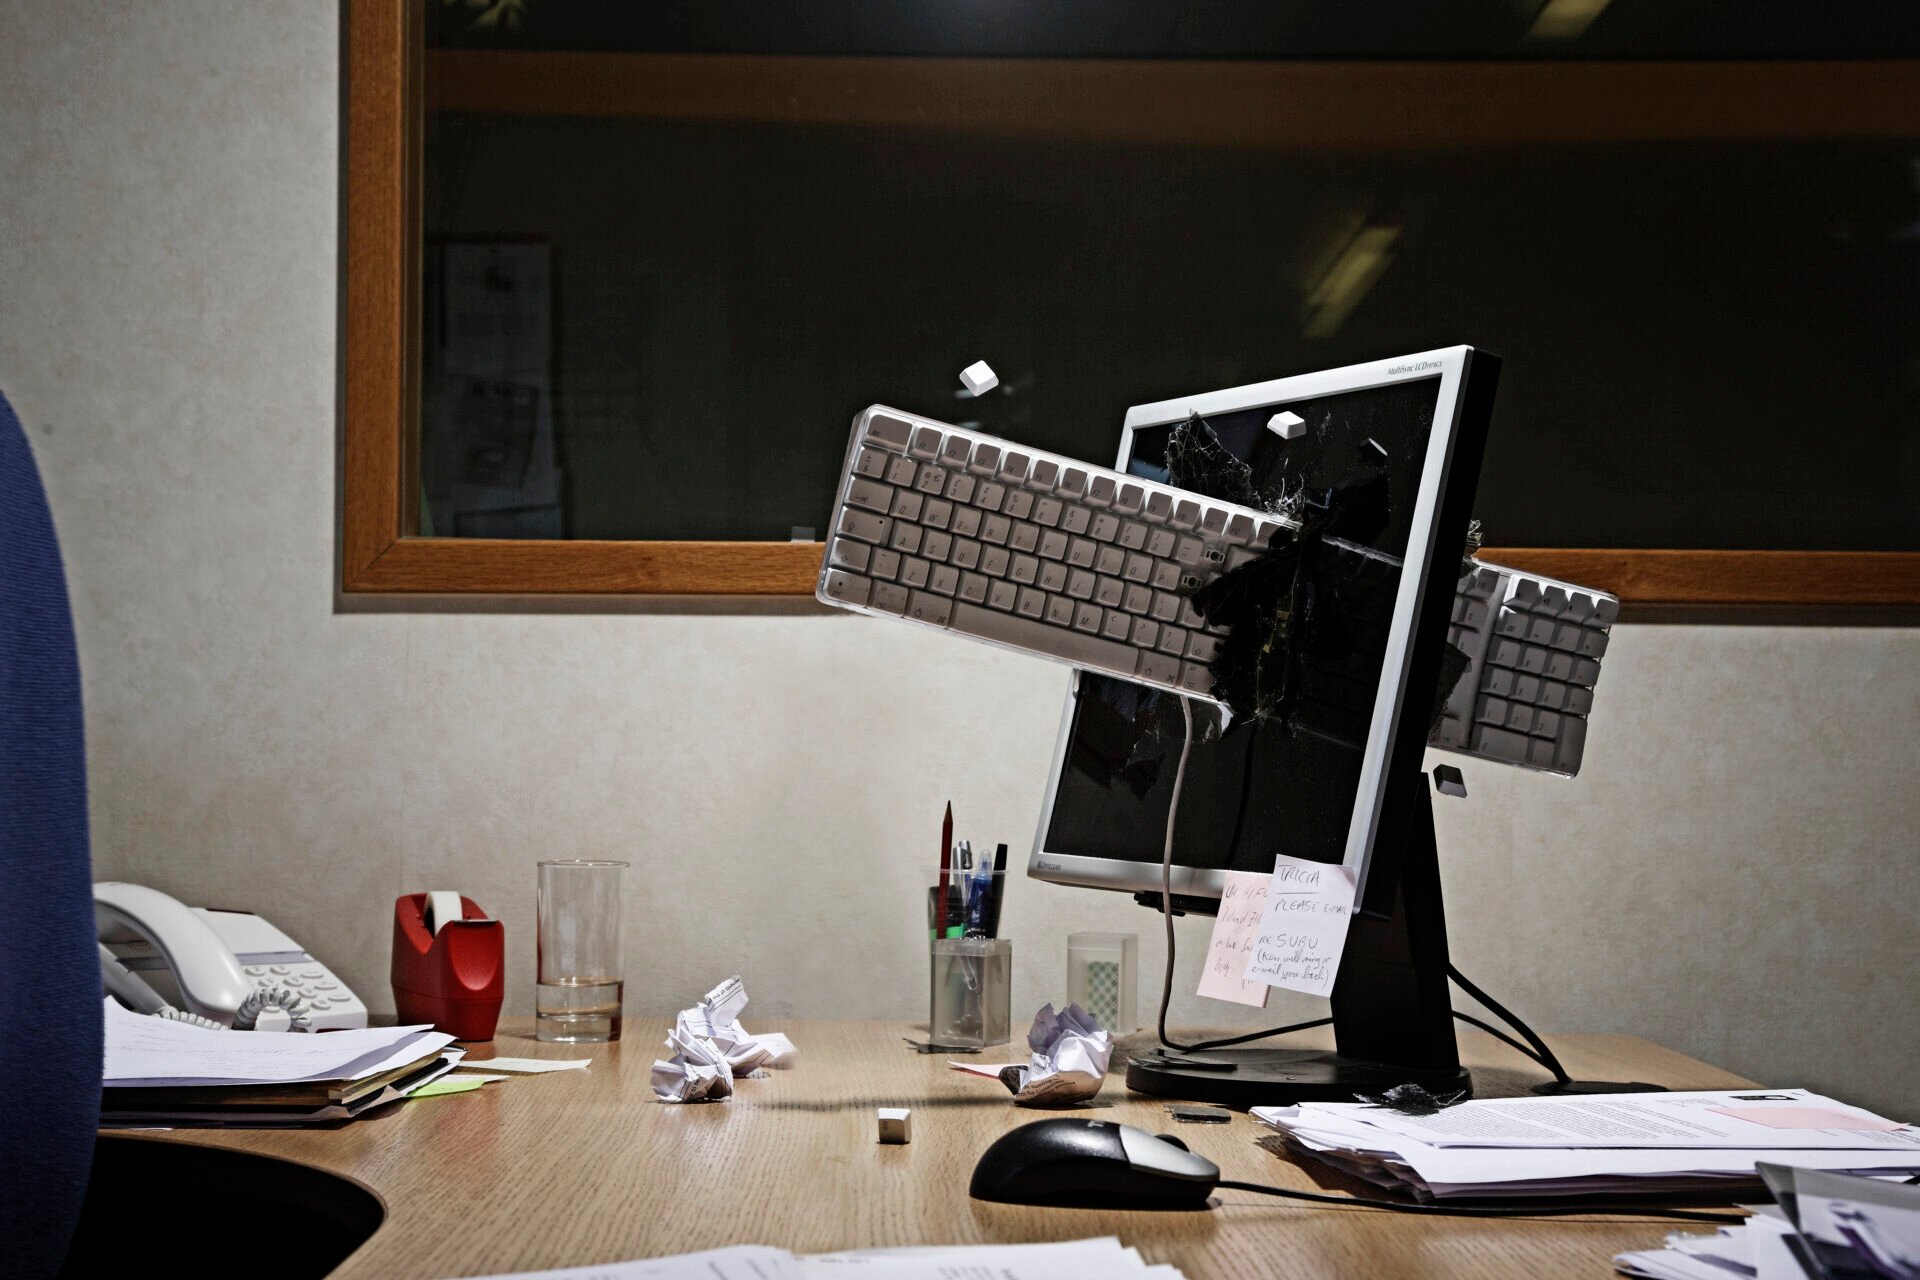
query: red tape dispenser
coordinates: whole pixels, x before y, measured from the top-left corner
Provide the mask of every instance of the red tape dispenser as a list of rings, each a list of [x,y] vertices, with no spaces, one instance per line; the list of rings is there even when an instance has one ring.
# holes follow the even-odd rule
[[[452,891],[400,895],[395,902],[391,980],[400,1025],[428,1023],[462,1041],[492,1041],[504,997],[504,924],[490,917],[472,900]]]

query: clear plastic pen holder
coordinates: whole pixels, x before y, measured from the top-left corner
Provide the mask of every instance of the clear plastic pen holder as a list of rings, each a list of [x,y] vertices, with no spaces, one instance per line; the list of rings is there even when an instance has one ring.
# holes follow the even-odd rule
[[[957,1048],[977,1048],[1004,1043],[1010,1039],[1011,978],[1012,956],[1011,941],[1003,938],[934,939],[931,944],[929,1038],[933,1044]]]

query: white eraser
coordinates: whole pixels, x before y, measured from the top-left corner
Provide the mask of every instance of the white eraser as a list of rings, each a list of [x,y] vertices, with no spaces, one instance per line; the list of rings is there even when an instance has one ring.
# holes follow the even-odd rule
[[[425,921],[431,932],[437,934],[448,923],[463,919],[463,908],[460,894],[456,891],[430,891],[427,895],[428,899],[425,910]]]
[[[997,374],[983,361],[978,361],[964,369],[959,376],[962,383],[968,392],[974,396],[980,396],[998,386]]]
[[[882,1107],[877,1109],[878,1121],[878,1141],[883,1144],[907,1144],[911,1142],[910,1109],[902,1107]]]
[[[1267,428],[1285,439],[1294,439],[1303,433],[1305,423],[1302,417],[1290,411],[1283,411],[1270,417],[1267,423]]]

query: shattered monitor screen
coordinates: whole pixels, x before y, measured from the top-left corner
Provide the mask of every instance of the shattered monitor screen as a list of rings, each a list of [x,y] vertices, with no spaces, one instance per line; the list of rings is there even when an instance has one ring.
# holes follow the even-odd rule
[[[1202,592],[1195,605],[1214,622],[1229,620],[1233,606],[1283,622],[1251,637],[1238,627],[1212,668],[1233,715],[1196,701],[1194,742],[1182,793],[1175,856],[1175,892],[1217,897],[1211,870],[1271,871],[1276,853],[1338,864],[1347,850],[1380,680],[1391,667],[1389,635],[1442,379],[1430,377],[1220,412],[1132,430],[1128,472],[1284,514],[1302,524],[1285,556],[1273,552]],[[1158,888],[1168,803],[1184,732],[1178,698],[1130,683],[1081,672],[1056,766],[1054,789],[1032,870],[1043,878],[1135,889]],[[1282,409],[1303,419],[1287,439],[1268,423]],[[1203,597],[1229,587],[1226,618]],[[1426,710],[1409,698],[1409,715]]]

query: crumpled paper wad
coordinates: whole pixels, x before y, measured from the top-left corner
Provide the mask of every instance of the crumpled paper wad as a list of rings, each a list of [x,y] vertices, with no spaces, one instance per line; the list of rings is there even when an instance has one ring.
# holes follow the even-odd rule
[[[680,1011],[665,1044],[675,1052],[671,1060],[656,1060],[649,1079],[658,1098],[668,1102],[717,1101],[732,1095],[734,1079],[747,1076],[763,1067],[782,1068],[792,1064],[798,1051],[789,1038],[776,1032],[755,1036],[738,1023],[738,1016],[749,1001],[740,977],[734,976],[712,989],[697,1005]]]
[[[1113,1047],[1112,1036],[1075,1002],[1057,1013],[1049,1002],[1040,1009],[1029,1032],[1028,1043],[1032,1056],[1027,1066],[1008,1066],[998,1076],[1014,1095],[1018,1105],[1064,1106],[1088,1100],[1097,1095],[1105,1078]]]

